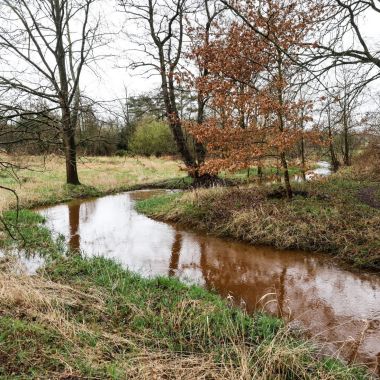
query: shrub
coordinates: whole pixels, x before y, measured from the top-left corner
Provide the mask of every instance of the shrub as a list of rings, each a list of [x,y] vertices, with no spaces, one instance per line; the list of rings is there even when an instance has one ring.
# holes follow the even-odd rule
[[[130,149],[132,153],[148,156],[152,155],[159,156],[167,154],[175,154],[177,151],[174,139],[168,125],[163,122],[150,119],[145,119],[138,124],[130,142]]]

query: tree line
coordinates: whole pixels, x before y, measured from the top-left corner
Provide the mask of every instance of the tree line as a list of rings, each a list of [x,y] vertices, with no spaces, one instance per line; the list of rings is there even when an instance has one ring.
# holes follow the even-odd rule
[[[110,37],[101,14],[95,11],[100,0],[0,0],[0,27],[0,148],[14,149],[17,144],[29,144],[38,150],[55,149],[66,156],[67,183],[78,184],[77,151],[93,154],[110,154],[126,150],[138,121],[149,115],[154,122],[164,121],[170,131],[175,148],[189,173],[199,183],[212,181],[222,170],[238,170],[256,165],[260,168],[267,159],[277,160],[281,165],[288,197],[293,196],[289,175],[289,160],[298,151],[301,166],[305,167],[305,151],[309,146],[327,151],[334,168],[351,164],[353,150],[357,144],[368,144],[379,135],[379,117],[376,106],[366,108],[366,104],[376,105],[377,99],[370,90],[380,75],[379,45],[372,43],[364,28],[367,15],[380,19],[380,9],[375,1],[347,0],[298,1],[294,0],[118,0],[113,4],[124,18],[126,25],[135,25],[139,32],[130,38],[140,56],[131,63],[131,68],[147,76],[156,75],[161,82],[157,94],[123,99],[121,115],[112,115],[81,89],[83,70],[102,59],[99,49],[107,45]]]

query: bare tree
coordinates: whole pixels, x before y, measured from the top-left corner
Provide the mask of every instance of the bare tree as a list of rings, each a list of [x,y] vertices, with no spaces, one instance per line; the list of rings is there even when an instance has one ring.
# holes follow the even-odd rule
[[[348,71],[347,69],[343,69],[336,77],[337,84],[334,89],[335,106],[336,114],[336,121],[341,130],[342,142],[341,146],[342,148],[343,163],[347,166],[351,165],[351,158],[352,154],[351,150],[353,130],[358,127],[360,120],[360,116],[356,115],[362,103],[363,91],[363,87],[357,84],[363,83],[364,80],[359,77],[355,71]]]
[[[10,120],[19,120],[21,116],[34,114],[24,106],[28,99],[35,99],[44,100],[49,106],[51,111],[59,112],[59,120],[58,127],[60,143],[62,144],[66,160],[67,183],[76,185],[80,183],[78,179],[75,134],[80,94],[79,89],[81,75],[85,66],[95,59],[94,50],[100,41],[99,28],[99,18],[93,19],[90,10],[96,0],[0,0],[0,58],[1,62],[0,77],[0,92],[2,99],[0,106],[0,118]]]
[[[204,146],[200,142],[194,141],[194,148],[188,144],[187,136],[183,128],[180,109],[182,92],[177,90],[176,81],[178,75],[190,69],[182,67],[184,54],[190,45],[186,26],[192,23],[190,19],[196,17],[197,12],[203,12],[204,29],[206,37],[209,32],[213,20],[219,12],[218,7],[211,9],[209,0],[205,2],[201,2],[186,0],[119,0],[130,20],[134,20],[137,24],[139,29],[145,30],[148,37],[144,40],[140,32],[137,40],[138,50],[144,57],[139,61],[133,62],[132,69],[142,68],[144,74],[151,75],[159,75],[161,80],[161,87],[167,118],[179,152],[190,174],[194,176],[199,183],[213,181],[209,175],[200,175],[199,168],[204,161],[206,153]],[[207,99],[197,96],[197,118],[198,122],[202,121]],[[202,74],[207,75],[207,71]]]
[[[202,0],[195,15],[195,22],[196,28],[190,27],[194,29],[196,36],[189,36],[192,40],[192,44],[196,44],[200,38],[204,46],[208,46],[210,44],[212,28],[213,24],[217,19],[220,14],[222,14],[226,7],[212,0]],[[207,103],[209,99],[208,95],[198,91],[196,95],[197,101],[197,122],[200,126],[204,122]],[[206,78],[209,74],[209,70],[207,62],[201,62],[197,59],[195,59],[199,78]],[[204,146],[198,143],[196,146],[196,155],[199,164],[205,161],[206,151]]]
[[[378,0],[325,0],[322,4],[325,10],[324,17],[320,20],[318,40],[314,43],[309,64],[315,63],[315,67],[324,71],[332,67],[349,65],[354,66],[367,67],[367,71],[372,73],[363,80],[362,86],[380,78],[380,50],[378,45],[374,43],[368,35],[366,27],[366,19],[371,18],[371,19],[380,21],[380,4]],[[328,64],[320,64],[323,62]]]
[[[140,51],[144,53],[143,59],[139,62],[132,63],[134,68],[145,68],[147,73],[157,72],[160,76],[162,92],[166,111],[166,115],[180,154],[187,167],[192,167],[196,164],[194,158],[186,143],[186,139],[182,126],[177,106],[175,90],[175,77],[177,68],[183,52],[184,36],[184,20],[187,9],[187,5],[186,0],[171,0],[167,1],[141,0],[121,0],[120,2],[124,10],[128,15],[131,20],[136,20],[140,29],[146,30],[146,35],[150,37],[144,41],[142,38],[138,40],[141,45]]]

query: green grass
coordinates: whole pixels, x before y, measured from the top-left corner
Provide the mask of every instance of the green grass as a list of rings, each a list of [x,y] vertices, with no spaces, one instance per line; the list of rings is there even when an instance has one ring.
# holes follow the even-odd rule
[[[178,374],[183,361],[191,358],[201,372],[206,373],[212,370],[216,379],[237,378],[242,371],[254,378],[313,379],[317,376],[321,379],[366,379],[366,374],[362,369],[346,366],[333,359],[317,359],[317,352],[311,344],[300,341],[287,332],[280,320],[260,314],[250,316],[238,308],[231,306],[218,296],[198,287],[189,287],[172,278],[144,279],[123,269],[115,262],[102,258],[84,258],[78,255],[58,258],[48,267],[44,278],[37,281],[32,278],[22,280],[20,284],[14,285],[15,280],[11,281],[7,302],[0,298],[0,356],[2,364],[0,374],[3,378],[49,378],[71,372],[79,378],[126,379],[140,366],[140,371],[151,371],[143,360],[136,362],[143,355],[154,361],[156,366],[162,365],[160,357],[171,358],[178,367]],[[46,293],[49,287],[55,287],[56,291],[53,298]],[[162,367],[162,375],[171,378],[182,378],[168,376],[169,368]],[[32,296],[23,287],[32,287]],[[33,297],[38,297],[44,301],[36,302]],[[11,286],[17,286],[17,292]]]
[[[32,212],[23,212],[19,216],[19,232],[25,235],[32,233],[36,246],[46,246],[45,254],[50,256],[43,271],[37,276],[24,276],[1,270],[0,279],[0,379],[36,379],[45,378],[146,379],[150,378],[191,379],[195,378],[228,379],[252,378],[259,379],[369,379],[364,369],[344,365],[335,359],[322,357],[315,346],[292,335],[281,320],[260,313],[250,315],[215,294],[197,286],[186,286],[176,279],[163,277],[147,279],[124,269],[116,262],[101,257],[87,258],[78,253],[63,252],[60,243],[54,244],[43,225],[43,219]],[[10,212],[7,216],[13,222],[16,216]],[[177,193],[171,199],[179,199]]]
[[[220,177],[224,178],[243,181],[245,182],[249,182],[255,179],[258,175],[258,167],[252,167],[248,169],[244,169],[234,172],[222,172]],[[277,167],[268,167],[266,166],[262,168],[262,173],[263,177],[273,176],[278,173]],[[289,167],[288,169],[291,176],[302,173],[300,167]],[[282,173],[282,169],[279,169],[280,174]]]
[[[194,286],[189,287],[172,278],[157,278],[150,280],[144,279],[137,275],[124,270],[118,263],[102,258],[84,259],[78,255],[67,260],[61,260],[51,267],[48,272],[51,279],[83,288],[94,286],[101,287],[106,290],[108,296],[106,304],[107,321],[112,321],[115,329],[128,323],[129,328],[143,337],[145,346],[152,348],[164,348],[176,352],[187,352],[197,350],[217,350],[231,339],[228,323],[233,321],[233,327],[237,337],[253,344],[261,337],[268,339],[274,336],[281,324],[278,320],[265,317],[250,318],[240,309],[227,307],[226,302],[216,295]],[[136,313],[136,309],[141,311]]]
[[[73,348],[69,341],[64,341],[62,335],[52,328],[30,320],[23,320],[16,317],[4,316],[0,316],[0,364],[0,375],[3,379],[10,378],[9,376],[23,378],[36,378],[40,375],[50,373],[59,372],[63,370],[64,366],[63,362],[59,360],[59,356],[65,357]]]
[[[2,231],[4,235],[4,239],[0,239],[0,247],[8,248],[16,243],[19,245],[21,244],[24,249],[31,251],[38,248],[39,253],[47,252],[51,252],[52,247],[55,247],[55,243],[51,237],[50,231],[41,225],[45,222],[44,217],[34,212],[27,210],[20,210],[18,211],[7,211],[3,213],[2,221],[0,227],[0,232]]]
[[[270,245],[283,249],[300,249],[310,251],[326,252],[358,268],[368,268],[380,271],[380,210],[363,203],[358,196],[360,189],[367,187],[380,187],[379,183],[368,181],[359,181],[343,176],[334,176],[328,179],[306,183],[294,184],[294,190],[307,192],[308,196],[296,196],[290,201],[283,199],[269,199],[268,194],[276,186],[254,186],[243,188],[221,188],[205,190],[199,190],[178,195],[153,198],[138,202],[136,207],[139,211],[159,219],[179,223],[219,235],[231,237],[254,244]]]
[[[65,185],[65,164],[62,157],[53,155],[48,157],[36,156],[10,156],[5,159],[19,165],[24,168],[16,171],[18,179],[6,171],[0,170],[1,183],[17,191],[21,208],[29,208],[66,202],[76,198],[90,198],[124,191],[148,188],[187,189],[192,186],[193,180],[186,173],[181,162],[172,159],[137,157],[84,157],[79,160],[78,165],[79,176],[82,185],[78,186]],[[237,184],[245,183],[257,180],[257,168],[252,168],[250,178],[246,179],[246,170],[235,173],[222,173],[221,177]],[[16,208],[16,199],[12,193],[0,189],[0,212]],[[273,175],[277,169],[269,167],[263,169],[265,175]],[[290,168],[291,174],[299,172],[298,168]]]

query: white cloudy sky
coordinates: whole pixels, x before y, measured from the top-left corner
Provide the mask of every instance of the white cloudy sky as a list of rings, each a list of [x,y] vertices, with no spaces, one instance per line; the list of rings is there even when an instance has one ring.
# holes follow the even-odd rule
[[[118,6],[116,0],[98,0],[96,7],[92,9],[94,17],[100,16],[105,24],[104,29],[113,31],[111,43],[107,46],[102,48],[98,53],[103,54],[113,54],[109,58],[98,61],[95,70],[86,69],[83,73],[81,84],[81,89],[92,98],[101,101],[109,101],[125,98],[125,87],[127,87],[129,96],[149,91],[159,86],[159,81],[157,77],[146,78],[139,75],[131,70],[127,70],[126,66],[136,57],[136,53],[132,51],[135,46],[126,35],[125,30],[130,34],[143,37],[147,34],[144,29],[136,27],[132,22],[126,21],[126,16]],[[377,13],[377,16],[369,16],[361,22],[366,34],[371,40],[373,44],[380,45],[380,37],[378,31],[378,25],[380,21],[380,17]]]
[[[146,78],[137,72],[127,68],[127,65],[133,60],[136,55],[132,50],[136,47],[127,36],[125,32],[137,35],[145,31],[139,29],[131,22],[127,22],[125,13],[121,12],[120,7],[116,6],[116,1],[102,0],[99,4],[100,8],[94,12],[100,12],[103,19],[107,21],[107,27],[111,29],[114,34],[112,38],[112,42],[103,50],[107,52],[111,52],[112,57],[100,60],[97,64],[95,75],[91,70],[86,70],[82,78],[82,86],[87,94],[96,94],[97,100],[109,100],[125,98],[125,87],[128,87],[128,95],[134,95],[151,90],[159,86],[159,80],[155,77]]]
[[[125,85],[128,89],[129,96],[151,90],[159,86],[159,79],[154,77],[149,78],[143,77],[132,71],[122,67],[127,64],[127,58],[133,61],[134,53],[130,50],[134,47],[128,39],[125,34],[120,32],[123,29],[134,34],[144,33],[144,30],[138,29],[131,23],[127,23],[125,16],[116,5],[116,1],[101,0],[100,7],[96,12],[101,12],[102,16],[106,19],[112,29],[116,34],[110,47],[115,57],[105,60],[99,61],[96,76],[87,71],[83,77],[82,85],[88,94],[96,94],[97,100],[108,100],[124,98],[125,94]],[[369,14],[362,21],[362,27],[367,38],[375,45],[380,45],[380,41],[379,28],[380,18],[378,14]]]

